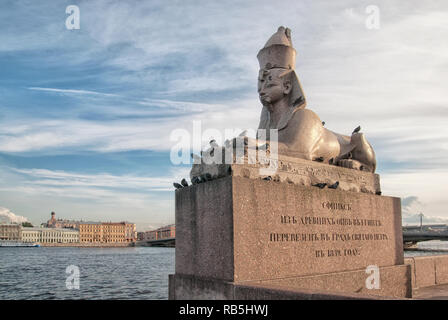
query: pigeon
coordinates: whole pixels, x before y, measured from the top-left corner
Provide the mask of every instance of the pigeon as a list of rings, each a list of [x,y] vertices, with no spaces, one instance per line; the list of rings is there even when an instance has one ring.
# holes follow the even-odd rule
[[[361,130],[361,126],[357,126],[359,127],[356,127],[352,133],[353,134],[357,133]]]
[[[193,185],[201,183],[201,179],[198,177],[193,177],[191,180],[191,181]]]
[[[318,187],[321,189],[322,189],[328,184],[326,183],[319,183],[312,185]]]
[[[212,177],[210,173],[207,173],[201,176],[201,178],[202,182],[211,181],[212,179]]]
[[[322,121],[322,126],[325,126],[325,121]]]
[[[182,186],[187,187],[188,187],[188,184],[185,178],[184,179],[183,178],[181,182]]]
[[[184,187],[180,184],[175,182],[174,181],[173,185],[176,189],[180,189]]]
[[[264,177],[263,180],[270,181],[272,180],[272,177],[270,176],[266,176],[268,177]]]
[[[339,185],[339,181],[337,181],[333,184],[328,186],[329,189],[337,189]]]

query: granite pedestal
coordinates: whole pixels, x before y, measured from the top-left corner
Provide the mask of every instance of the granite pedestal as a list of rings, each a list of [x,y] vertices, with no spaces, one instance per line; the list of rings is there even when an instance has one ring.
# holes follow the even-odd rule
[[[170,276],[170,299],[219,299],[260,298],[260,290],[286,290],[298,299],[302,296],[300,292],[312,290],[316,292],[397,297],[411,297],[410,266],[404,264],[401,222],[401,210],[400,199],[372,194],[298,185],[293,183],[246,178],[241,176],[230,176],[176,190],[176,260],[175,275]],[[380,289],[368,289],[366,283],[368,266],[378,266],[380,277]],[[238,295],[243,290],[247,294]]]

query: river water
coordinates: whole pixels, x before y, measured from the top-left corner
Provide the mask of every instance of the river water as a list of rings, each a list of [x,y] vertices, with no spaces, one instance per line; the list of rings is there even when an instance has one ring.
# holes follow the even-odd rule
[[[117,248],[0,248],[0,299],[140,299],[168,299],[168,275],[174,273],[174,248],[139,247]],[[448,254],[448,242],[436,241],[420,242],[418,246],[421,249],[431,249],[437,251],[405,251],[405,257],[424,255]],[[79,289],[76,289],[76,284],[73,280],[74,273],[73,268],[79,270]],[[67,278],[71,279],[67,287]],[[71,273],[66,273],[68,266]]]
[[[0,248],[0,299],[163,299],[168,299],[168,275],[174,273],[174,248],[138,247],[116,248],[41,248]],[[75,277],[79,269],[79,289],[77,289]],[[69,266],[69,273],[65,273]]]
[[[424,241],[426,242],[422,242],[418,243],[418,247],[419,251],[405,251],[404,254],[405,257],[419,256],[432,255],[447,255],[448,253],[448,241]]]

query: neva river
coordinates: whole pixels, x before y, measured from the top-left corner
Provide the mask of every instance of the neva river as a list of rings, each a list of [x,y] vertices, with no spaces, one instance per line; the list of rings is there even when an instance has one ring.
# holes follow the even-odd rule
[[[139,247],[117,248],[0,248],[0,299],[140,299],[168,299],[168,275],[174,273],[174,248]],[[66,268],[71,265],[77,266],[79,270],[79,290],[75,289],[69,290],[66,285],[66,278],[74,275],[66,273]]]
[[[0,300],[7,299],[168,299],[168,275],[174,273],[174,248],[139,247],[117,248],[0,248]],[[448,254],[448,242],[433,241],[419,243],[419,248],[431,249],[437,251],[405,251],[405,256]],[[67,290],[66,281],[70,274],[66,274],[66,268],[71,265],[78,266],[80,274],[79,289]]]
[[[418,242],[418,249],[422,251],[405,251],[404,254],[405,257],[419,256],[432,255],[447,255],[448,253],[448,241],[426,241],[422,242]]]

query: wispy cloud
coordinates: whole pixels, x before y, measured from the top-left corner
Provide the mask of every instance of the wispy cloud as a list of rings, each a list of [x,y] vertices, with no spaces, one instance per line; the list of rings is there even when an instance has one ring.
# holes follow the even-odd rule
[[[169,175],[161,177],[146,177],[127,175],[120,176],[108,174],[80,174],[62,171],[57,171],[41,169],[20,169],[10,168],[15,172],[28,176],[33,180],[28,180],[28,184],[32,185],[58,187],[72,187],[79,188],[84,187],[88,188],[92,187],[97,188],[101,188],[127,190],[132,189],[137,192],[142,193],[150,191],[173,191],[172,183],[177,179],[180,180],[180,177],[188,175],[188,169],[181,169],[175,170]]]
[[[98,95],[112,97],[116,97],[119,95],[114,94],[97,92],[95,91],[82,90],[72,89],[65,89],[51,88],[33,87],[29,87],[28,90],[44,91],[56,93],[69,94],[90,95]]]
[[[414,196],[410,196],[408,197],[402,198],[401,202],[402,204],[402,219],[404,225],[411,224],[420,224],[420,215],[423,214],[423,223],[426,224],[435,223],[439,223],[448,224],[448,216],[437,216],[432,214],[426,215],[422,212],[426,212],[426,208],[425,204],[420,201],[418,197]]]

